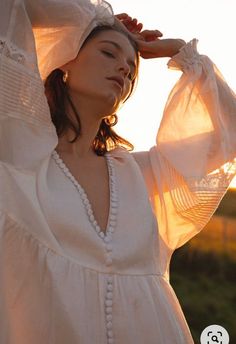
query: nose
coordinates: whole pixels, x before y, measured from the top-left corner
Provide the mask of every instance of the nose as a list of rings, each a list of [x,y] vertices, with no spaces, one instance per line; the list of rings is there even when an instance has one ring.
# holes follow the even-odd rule
[[[125,78],[130,72],[130,68],[129,64],[125,61],[123,61],[119,64],[118,71],[119,69],[119,73],[120,71]]]

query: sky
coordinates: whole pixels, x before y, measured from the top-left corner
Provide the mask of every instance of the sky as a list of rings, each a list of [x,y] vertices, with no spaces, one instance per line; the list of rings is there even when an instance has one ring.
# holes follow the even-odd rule
[[[159,29],[163,34],[163,38],[179,38],[183,39],[187,42],[194,38],[198,38],[198,51],[202,54],[206,55],[214,62],[221,72],[229,85],[235,92],[236,88],[236,69],[235,65],[236,57],[235,41],[236,29],[235,21],[236,5],[236,0],[172,0],[168,1],[152,0],[141,1],[135,0],[110,0],[109,2],[112,6],[115,14],[124,12],[137,19],[144,24],[144,29]],[[138,85],[133,95],[118,113],[119,121],[116,127],[116,132],[133,143],[136,151],[146,150],[155,144],[156,134],[161,120],[164,107],[168,96],[173,86],[181,76],[181,72],[177,71],[169,70],[167,66],[168,58],[154,59],[147,60],[141,59],[140,70]],[[236,178],[231,185],[236,187]]]

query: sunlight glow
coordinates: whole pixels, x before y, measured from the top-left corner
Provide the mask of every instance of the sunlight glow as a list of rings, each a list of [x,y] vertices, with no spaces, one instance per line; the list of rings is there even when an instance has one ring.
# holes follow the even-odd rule
[[[236,89],[236,70],[235,66],[236,54],[233,43],[235,40],[235,24],[236,0],[226,0],[222,1],[218,0],[199,0],[196,4],[195,0],[176,0],[163,1],[149,0],[145,2],[133,0],[109,0],[112,6],[115,14],[124,12],[137,19],[144,24],[144,29],[159,29],[163,34],[163,38],[182,38],[187,42],[194,38],[199,39],[198,48],[199,52],[210,57],[224,76],[230,87],[234,90]],[[116,127],[119,134],[134,144],[136,151],[146,150],[155,144],[155,138],[161,119],[166,100],[172,88],[182,74],[177,71],[168,70],[167,63],[169,59],[163,58],[161,59],[141,60],[139,80],[137,89],[133,95],[119,112],[119,122]],[[236,177],[231,185],[236,187]]]

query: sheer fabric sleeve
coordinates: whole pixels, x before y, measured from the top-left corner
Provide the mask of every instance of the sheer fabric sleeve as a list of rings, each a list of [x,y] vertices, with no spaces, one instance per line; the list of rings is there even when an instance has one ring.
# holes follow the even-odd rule
[[[50,155],[57,144],[57,137],[55,129],[52,123],[48,105],[44,93],[43,79],[54,69],[59,67],[70,60],[76,57],[86,35],[94,27],[100,23],[112,21],[113,16],[110,6],[102,0],[56,0],[2,0],[0,15],[0,160],[18,167],[27,168],[33,168],[45,157]]]
[[[197,40],[194,39],[183,47],[168,63],[169,68],[182,70],[183,74],[172,90],[168,98],[156,140],[156,145],[147,153],[137,153],[136,158],[144,172],[151,200],[157,219],[161,236],[165,244],[172,250],[176,249],[188,241],[204,227],[213,214],[226,191],[236,171],[236,96],[224,80],[218,69],[207,56],[199,55],[196,48]]]

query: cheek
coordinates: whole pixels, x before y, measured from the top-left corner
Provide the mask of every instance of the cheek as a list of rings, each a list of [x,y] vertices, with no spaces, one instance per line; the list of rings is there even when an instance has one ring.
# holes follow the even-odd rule
[[[129,95],[131,91],[132,87],[132,86],[133,85],[129,84],[127,85],[126,85],[123,91],[122,97],[122,101],[124,101]]]
[[[78,68],[71,73],[71,77],[69,79],[69,85],[71,89],[72,90],[80,93],[87,90],[88,91],[96,87],[97,82],[96,81],[96,77],[93,71],[93,67],[90,68],[89,65]]]

